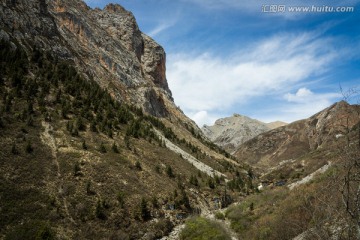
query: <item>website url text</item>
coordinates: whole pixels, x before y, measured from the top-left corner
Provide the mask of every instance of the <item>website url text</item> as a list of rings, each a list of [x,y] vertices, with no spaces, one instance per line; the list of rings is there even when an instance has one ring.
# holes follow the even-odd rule
[[[308,6],[297,6],[277,5],[262,5],[261,10],[264,13],[283,13],[288,12],[301,13],[299,12],[306,13],[346,13],[353,12],[355,11],[355,7],[351,6],[340,6],[336,7],[332,6],[324,6],[326,5],[320,6],[314,6],[316,5]]]

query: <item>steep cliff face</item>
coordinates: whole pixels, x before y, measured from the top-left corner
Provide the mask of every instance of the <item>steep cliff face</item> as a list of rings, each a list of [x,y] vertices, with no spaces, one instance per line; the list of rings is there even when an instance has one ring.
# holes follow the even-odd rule
[[[175,106],[166,80],[165,67],[166,56],[162,47],[149,37],[141,32],[132,13],[118,5],[110,4],[102,10],[98,9],[90,9],[82,0],[58,0],[54,1],[36,0],[19,0],[15,1],[3,1],[0,6],[1,17],[0,22],[1,30],[0,37],[5,39],[13,36],[23,45],[29,49],[35,47],[52,52],[55,56],[73,61],[78,69],[89,78],[96,80],[103,88],[108,88],[115,98],[126,101],[141,107],[146,111],[158,117],[165,117],[169,113],[165,104],[172,105],[172,111],[178,111]]]

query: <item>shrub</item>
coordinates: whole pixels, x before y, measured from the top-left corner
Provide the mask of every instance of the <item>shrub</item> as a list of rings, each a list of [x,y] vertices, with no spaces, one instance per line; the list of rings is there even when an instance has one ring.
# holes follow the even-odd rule
[[[87,144],[86,144],[85,140],[83,140],[82,145],[83,150],[87,150],[88,148]]]
[[[15,155],[19,154],[19,152],[16,146],[16,143],[15,142],[12,144],[11,153]]]
[[[216,219],[225,220],[225,215],[221,212],[217,212],[216,211],[215,216]]]
[[[215,240],[231,240],[231,238],[224,228],[218,224],[214,222],[204,218],[200,217],[196,218],[194,218],[187,221],[185,227],[182,231],[180,235],[180,240],[190,240],[194,239],[201,240],[206,240],[210,239]]]
[[[31,153],[32,153],[34,149],[33,148],[30,141],[28,141],[26,146],[25,151],[30,154]]]
[[[142,167],[140,162],[138,161],[136,161],[135,166],[136,169],[140,171],[142,170]]]
[[[115,142],[114,142],[112,146],[112,151],[115,153],[119,153],[119,150]]]
[[[102,142],[99,149],[99,151],[102,153],[106,153],[107,151],[105,146]]]
[[[124,208],[125,204],[125,194],[122,192],[118,192],[117,197],[117,199],[119,203],[120,208]]]
[[[144,221],[148,220],[151,216],[150,214],[150,210],[148,208],[148,204],[145,198],[143,198],[141,199],[140,208],[140,219]]]
[[[168,177],[172,178],[176,177],[175,176],[171,167],[171,166],[168,165],[166,168],[166,172],[168,176]]]

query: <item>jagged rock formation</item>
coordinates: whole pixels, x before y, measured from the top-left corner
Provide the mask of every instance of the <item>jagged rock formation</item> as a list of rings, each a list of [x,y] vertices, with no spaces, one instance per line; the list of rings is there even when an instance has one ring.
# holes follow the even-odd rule
[[[223,118],[217,120],[213,126],[209,126],[205,125],[202,128],[203,134],[207,137],[214,143],[232,153],[243,143],[256,136],[269,130],[286,125],[282,122],[276,122],[267,124],[257,120],[244,116],[235,113],[232,117]]]
[[[90,79],[94,79],[103,87],[109,89],[118,100],[123,100],[141,107],[147,112],[155,116],[162,117],[168,116],[170,110],[176,114],[181,115],[173,103],[171,92],[166,81],[165,67],[166,55],[162,47],[139,30],[135,18],[132,13],[118,5],[110,4],[102,10],[98,9],[90,9],[82,0],[59,0],[53,1],[37,0],[19,1],[3,1],[0,5],[0,25],[1,29],[0,38],[7,39],[11,36],[15,37],[24,47],[29,48],[35,47],[49,51],[59,58],[66,59],[73,61],[78,69]]]
[[[295,159],[314,150],[322,148],[331,144],[336,144],[336,140],[345,136],[347,132],[357,124],[359,120],[358,114],[360,110],[358,105],[350,105],[343,101],[336,103],[320,112],[307,119],[294,122],[285,126],[263,133],[241,145],[237,150],[235,155],[240,161],[244,161],[254,166],[264,169],[276,166],[284,161]]]

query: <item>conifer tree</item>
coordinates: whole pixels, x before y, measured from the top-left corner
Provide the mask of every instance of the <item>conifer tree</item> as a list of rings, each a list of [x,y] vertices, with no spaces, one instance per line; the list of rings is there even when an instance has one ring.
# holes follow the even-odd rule
[[[99,151],[102,153],[106,153],[107,151],[105,146],[102,142],[99,149]]]
[[[82,145],[83,150],[87,150],[88,148],[88,147],[85,140],[83,140]]]
[[[112,151],[115,153],[119,153],[119,150],[115,142],[114,142],[112,146]]]
[[[27,145],[26,146],[25,151],[30,154],[31,153],[32,153],[34,149],[33,148],[30,141],[27,141]]]
[[[150,217],[150,212],[148,208],[148,204],[145,198],[143,198],[141,199],[140,208],[140,219],[144,221],[148,220]]]

